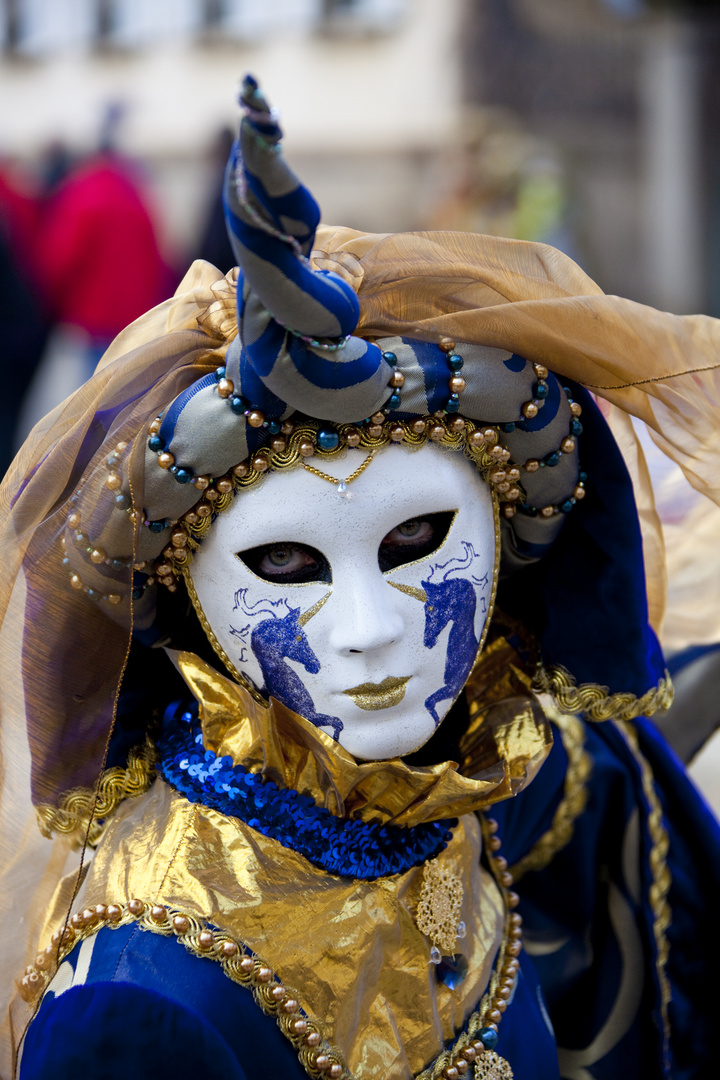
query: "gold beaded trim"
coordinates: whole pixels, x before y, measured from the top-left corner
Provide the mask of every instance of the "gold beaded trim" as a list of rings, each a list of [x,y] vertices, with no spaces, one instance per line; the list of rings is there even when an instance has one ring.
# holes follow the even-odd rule
[[[155,776],[156,748],[150,739],[146,737],[145,744],[130,751],[127,767],[114,767],[105,771],[100,780],[96,799],[96,790],[88,788],[74,788],[64,793],[56,806],[41,804],[35,808],[41,833],[49,839],[54,833],[77,834],[76,839],[80,842],[87,836],[87,841],[92,847],[97,844],[106,828],[110,817],[124,799],[137,797],[148,790]]]
[[[545,692],[551,694],[558,711],[569,714],[582,713],[588,720],[600,722],[609,720],[628,721],[641,716],[651,716],[657,711],[669,708],[674,698],[674,688],[668,671],[655,688],[651,688],[639,698],[631,693],[621,692],[608,695],[607,688],[593,683],[584,683],[577,686],[574,677],[562,666],[557,665],[549,668],[539,668],[533,682],[533,689],[539,693]]]
[[[636,731],[632,724],[620,721],[617,726],[623,735],[640,769],[642,788],[649,807],[648,825],[652,846],[649,860],[653,881],[649,891],[649,899],[654,918],[653,927],[657,955],[656,968],[661,997],[661,1012],[664,1040],[664,1061],[669,1062],[670,1027],[668,1013],[668,1006],[671,999],[671,990],[666,970],[669,953],[667,934],[671,921],[671,911],[667,898],[672,882],[671,874],[667,862],[669,847],[669,837],[664,824],[662,808],[655,787],[652,768],[640,749]]]
[[[187,568],[216,515],[231,506],[235,493],[258,483],[266,472],[286,469],[299,465],[315,470],[305,462],[316,454],[320,460],[333,458],[349,447],[359,447],[371,454],[396,442],[419,448],[431,441],[446,449],[463,451],[499,495],[504,517],[514,516],[516,503],[524,497],[518,482],[521,470],[509,463],[510,452],[500,444],[497,430],[492,427],[481,428],[471,420],[447,415],[435,415],[407,422],[389,420],[380,413],[366,425],[336,425],[340,443],[334,450],[321,450],[316,441],[320,426],[315,420],[285,421],[279,435],[272,438],[269,444],[222,476],[214,479],[207,476],[196,477],[193,482],[203,496],[177,523],[171,532],[170,541],[155,564],[156,579],[174,592],[177,588],[177,580]]]
[[[575,822],[585,809],[588,796],[587,785],[592,769],[592,758],[585,748],[585,726],[579,718],[558,713],[546,707],[546,714],[559,729],[562,742],[568,758],[563,797],[556,810],[550,827],[536,842],[527,854],[511,867],[511,872],[516,883],[525,873],[541,870],[548,866],[557,853],[569,843],[573,836]]]
[[[91,936],[104,926],[116,928],[135,922],[143,929],[166,937],[175,936],[191,954],[219,962],[225,975],[233,981],[250,989],[256,1002],[265,1013],[274,1016],[281,1031],[292,1043],[305,1070],[312,1078],[329,1077],[336,1080],[349,1075],[341,1052],[324,1038],[320,1024],[307,1018],[301,1009],[295,992],[281,983],[271,968],[223,930],[216,930],[189,913],[145,900],[132,899],[126,903],[98,905],[73,915],[65,929],[54,934],[49,945],[27,969],[20,983],[20,994],[26,1002],[33,1002],[44,991],[57,967],[78,943]]]

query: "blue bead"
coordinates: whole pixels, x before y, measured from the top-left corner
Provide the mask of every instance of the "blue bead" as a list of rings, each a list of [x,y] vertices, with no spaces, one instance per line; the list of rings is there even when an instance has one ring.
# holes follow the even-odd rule
[[[163,519],[163,521],[153,521],[149,522],[148,527],[151,532],[155,533],[159,533],[163,531],[166,527],[166,523]]]
[[[118,494],[115,498],[115,505],[120,509],[128,509],[130,505],[130,501],[127,496],[122,494]]]
[[[178,483],[185,484],[193,480],[193,474],[191,470],[182,467],[177,469],[175,476]]]
[[[436,978],[451,990],[456,990],[464,980],[467,974],[468,968],[468,961],[461,953],[454,956],[443,956],[439,964],[436,965]]]
[[[383,353],[383,359],[391,366],[395,366],[397,362],[397,356],[392,352],[388,351]]]
[[[219,366],[215,371],[215,377],[218,382],[226,376],[226,370],[224,366]]]
[[[245,410],[245,403],[242,397],[236,396],[231,399],[230,403],[232,411],[236,414],[243,414]]]
[[[339,444],[339,437],[336,431],[324,429],[318,432],[317,439],[317,444],[322,450],[329,451],[336,449]]]
[[[142,597],[144,590],[141,588],[136,588],[132,590],[131,596],[133,600],[138,600]]]
[[[271,435],[278,435],[281,429],[281,425],[279,421],[275,420],[270,420],[266,422],[265,427]]]
[[[559,463],[561,459],[561,455],[560,451],[556,451],[547,455],[544,459],[545,464],[549,467],[555,467]]]
[[[459,411],[459,399],[457,395],[453,395],[448,401],[445,406],[445,413],[455,413]]]
[[[400,405],[401,398],[399,391],[395,390],[391,396],[388,401],[388,407],[392,410],[397,409]]]
[[[159,435],[155,434],[148,439],[148,447],[152,452],[159,453],[165,449],[165,441]]]
[[[499,424],[501,430],[505,433],[510,433],[514,431],[516,426],[514,422]]]
[[[547,383],[543,381],[539,381],[536,385],[534,389],[534,397],[541,400],[546,398],[549,392],[549,388]]]
[[[575,504],[575,499],[567,499],[560,504],[559,508],[562,513],[569,513],[572,509]]]
[[[459,354],[452,353],[447,356],[447,361],[451,369],[456,372],[462,369],[464,365],[464,360]]]
[[[587,480],[588,479],[587,474],[586,472],[582,471],[580,471],[579,476],[578,478],[579,482],[584,484]]]
[[[498,1033],[493,1028],[487,1027],[482,1027],[478,1033],[478,1037],[485,1047],[486,1050],[492,1050],[497,1046],[498,1040]]]
[[[575,436],[582,434],[583,428],[582,423],[577,419],[573,419],[571,426],[571,434]]]

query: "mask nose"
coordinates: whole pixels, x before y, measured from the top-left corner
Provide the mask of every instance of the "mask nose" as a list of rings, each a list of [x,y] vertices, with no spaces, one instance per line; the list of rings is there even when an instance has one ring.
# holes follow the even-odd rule
[[[337,654],[345,656],[379,651],[394,644],[404,636],[405,626],[402,616],[397,612],[392,590],[380,575],[366,576],[351,572],[344,583],[337,582],[334,591],[335,622],[329,636],[329,644]]]

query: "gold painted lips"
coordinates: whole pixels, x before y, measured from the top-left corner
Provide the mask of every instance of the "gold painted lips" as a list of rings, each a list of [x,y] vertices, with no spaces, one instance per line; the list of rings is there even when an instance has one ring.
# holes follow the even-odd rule
[[[399,704],[405,696],[407,685],[412,676],[406,677],[388,677],[378,684],[367,682],[343,691],[360,708],[364,710],[379,710],[388,708]]]

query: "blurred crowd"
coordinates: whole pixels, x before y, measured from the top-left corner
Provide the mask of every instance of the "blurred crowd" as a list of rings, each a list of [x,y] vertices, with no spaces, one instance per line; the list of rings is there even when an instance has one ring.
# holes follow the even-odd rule
[[[0,158],[0,318],[2,391],[0,395],[0,478],[31,428],[89,378],[109,343],[129,323],[172,294],[191,257],[204,257],[227,270],[233,262],[222,219],[220,176],[232,136],[224,132],[218,139],[212,190],[208,192],[206,220],[195,249],[182,254],[182,265],[172,265],[160,248],[157,223],[141,166],[117,150],[115,134],[122,110],[109,109],[95,150],[78,156],[59,140],[48,147],[33,168]]]

